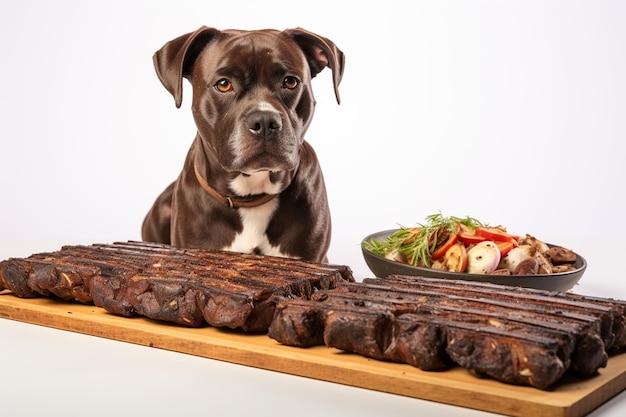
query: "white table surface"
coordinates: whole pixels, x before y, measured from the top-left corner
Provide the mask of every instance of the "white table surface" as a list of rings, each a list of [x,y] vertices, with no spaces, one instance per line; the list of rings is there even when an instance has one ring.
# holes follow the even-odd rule
[[[452,406],[252,368],[189,355],[38,326],[0,318],[0,390],[3,399],[0,408],[0,415],[9,417],[41,415],[66,417],[73,416],[149,415],[156,416],[188,415],[245,416],[377,416],[487,416],[493,414]],[[615,285],[618,278],[608,267],[593,263],[575,290],[579,293],[626,299],[624,285]],[[358,248],[339,237],[331,250],[331,259],[351,266],[358,280],[371,275],[360,256]],[[623,392],[589,414],[596,417],[622,416],[626,407],[626,392]],[[0,247],[0,258],[27,255],[28,247],[39,247],[44,243],[24,242],[20,250],[3,243]],[[579,250],[589,259],[609,255],[596,244]],[[618,252],[620,247],[618,242],[611,250]]]

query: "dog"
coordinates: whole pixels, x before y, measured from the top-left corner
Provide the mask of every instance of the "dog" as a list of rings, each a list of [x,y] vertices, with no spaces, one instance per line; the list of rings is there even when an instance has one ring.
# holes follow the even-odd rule
[[[324,179],[315,151],[303,137],[313,117],[315,103],[310,80],[325,68],[330,67],[336,100],[340,103],[338,87],[343,76],[345,60],[343,52],[330,40],[300,28],[282,30],[220,30],[204,26],[170,41],[155,53],[153,59],[158,78],[173,97],[177,108],[182,105],[183,77],[192,85],[192,112],[197,132],[178,178],[159,195],[143,221],[141,239],[184,248],[199,248],[295,258],[315,262],[326,262],[331,235],[331,219]]]

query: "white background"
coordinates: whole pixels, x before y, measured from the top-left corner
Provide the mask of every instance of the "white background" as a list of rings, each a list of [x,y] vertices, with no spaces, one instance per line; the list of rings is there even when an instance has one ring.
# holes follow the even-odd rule
[[[190,113],[191,92],[187,87],[180,110],[155,76],[151,55],[170,39],[204,25],[222,28],[286,28],[300,26],[332,39],[346,54],[346,69],[340,89],[342,104],[336,106],[328,69],[313,80],[318,110],[306,138],[316,148],[326,177],[335,233],[330,254],[331,262],[351,264],[359,276],[369,274],[360,257],[359,240],[372,232],[422,222],[428,214],[469,215],[494,225],[503,224],[513,233],[530,233],[549,242],[565,245],[589,257],[591,247],[602,245],[606,237],[624,234],[626,169],[622,150],[626,125],[626,3],[617,1],[458,1],[406,2],[328,2],[232,1],[28,1],[3,2],[0,18],[2,65],[0,69],[0,234],[3,244],[0,257],[21,256],[67,244],[139,239],[141,222],[156,196],[177,176],[196,131]],[[597,263],[612,262],[623,248],[607,249],[588,261],[590,275]]]
[[[0,1],[0,259],[57,249],[62,245],[140,239],[141,221],[159,192],[177,176],[195,133],[190,111],[191,95],[187,82],[181,110],[156,78],[151,55],[167,41],[203,26],[246,29],[303,27],[333,40],[346,55],[346,70],[340,87],[341,105],[335,103],[329,69],[312,81],[318,105],[307,139],[317,151],[325,174],[333,219],[331,262],[351,265],[358,278],[370,275],[361,257],[359,243],[366,234],[403,225],[412,226],[439,210],[445,215],[469,216],[575,249],[590,263],[578,292],[626,299],[623,270],[626,200],[626,178],[623,146],[626,130],[626,2],[614,1],[314,1],[77,1]]]

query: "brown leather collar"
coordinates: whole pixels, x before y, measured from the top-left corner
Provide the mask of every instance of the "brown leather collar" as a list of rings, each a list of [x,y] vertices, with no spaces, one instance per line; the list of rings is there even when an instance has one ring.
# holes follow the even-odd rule
[[[196,165],[194,163],[194,170],[197,181],[206,192],[222,204],[230,208],[250,208],[262,205],[270,201],[278,195],[276,194],[261,194],[244,197],[239,197],[223,196],[210,186],[206,180],[200,174]]]

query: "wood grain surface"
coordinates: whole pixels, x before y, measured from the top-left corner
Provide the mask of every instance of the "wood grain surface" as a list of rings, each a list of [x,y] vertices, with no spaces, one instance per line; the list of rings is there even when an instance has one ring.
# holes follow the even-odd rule
[[[607,368],[602,368],[597,376],[587,379],[564,378],[553,391],[543,391],[535,388],[515,386],[473,376],[463,369],[456,368],[442,372],[425,372],[408,365],[384,362],[320,346],[306,349],[284,346],[264,335],[250,335],[239,332],[208,327],[200,328],[188,328],[138,317],[128,318],[113,315],[100,308],[48,298],[20,299],[5,291],[0,294],[0,318],[9,319],[116,340],[285,373],[374,390],[512,416],[529,417],[577,417],[585,415],[626,388],[626,353],[610,357]]]

